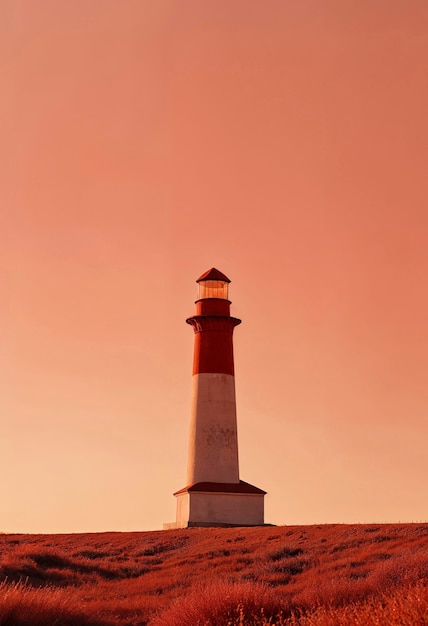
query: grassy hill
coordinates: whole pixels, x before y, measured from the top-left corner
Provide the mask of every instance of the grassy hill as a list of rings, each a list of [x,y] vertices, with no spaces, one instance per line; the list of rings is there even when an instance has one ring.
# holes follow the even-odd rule
[[[196,529],[146,532],[55,535],[0,535],[0,626],[46,626],[54,623],[58,626],[142,626],[150,623],[154,626],[222,626],[271,624],[297,626],[363,625],[411,626],[428,625],[428,524],[389,524],[385,525],[331,525],[220,529]]]

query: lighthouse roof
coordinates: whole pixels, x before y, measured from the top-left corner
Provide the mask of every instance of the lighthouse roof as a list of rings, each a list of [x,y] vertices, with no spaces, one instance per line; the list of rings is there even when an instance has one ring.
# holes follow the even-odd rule
[[[265,491],[241,480],[237,483],[227,483],[205,482],[201,482],[190,485],[174,493],[176,495],[189,492],[216,493],[231,493],[266,495]]]
[[[211,269],[202,274],[197,280],[196,282],[198,282],[210,280],[216,280],[223,281],[229,283],[231,282],[230,279],[217,269],[215,268],[211,268]]]

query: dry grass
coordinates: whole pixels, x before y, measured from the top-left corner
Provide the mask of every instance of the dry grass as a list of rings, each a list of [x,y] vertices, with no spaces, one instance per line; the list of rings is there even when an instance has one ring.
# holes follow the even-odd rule
[[[78,606],[71,595],[53,587],[35,588],[21,582],[11,584],[6,581],[0,584],[0,625],[5,626],[46,626],[50,624],[57,624],[63,626],[102,626],[103,621],[94,619]]]
[[[428,622],[428,590],[427,581],[417,583],[409,587],[405,586],[382,594],[369,597],[368,599],[333,609],[327,606],[320,606],[313,612],[296,616],[286,622],[287,626],[426,626]],[[278,622],[277,626],[283,626]]]
[[[271,589],[265,585],[254,583],[241,583],[229,584],[225,582],[218,582],[207,586],[199,584],[195,586],[185,598],[178,598],[164,611],[150,621],[150,626],[170,626],[197,625],[212,626],[244,623],[242,619],[251,620],[257,624],[261,618],[269,623],[279,615],[285,608],[279,596]]]
[[[206,590],[202,598],[194,594],[189,595],[187,601],[180,603],[176,602],[157,619],[150,622],[150,626],[181,626],[185,625],[214,626],[426,626],[428,622],[428,586],[421,582],[409,587],[396,588],[391,592],[369,597],[365,600],[337,608],[322,605],[311,611],[290,612],[289,608],[280,607],[277,600],[275,610],[271,611],[275,605],[268,602],[266,611],[266,598],[262,589],[260,594],[256,588],[251,595],[238,589],[231,594],[227,591],[227,602],[221,601],[219,594],[221,590]],[[228,602],[232,597],[236,600],[235,604]]]
[[[207,624],[267,624],[270,617],[275,618],[269,623],[314,626],[358,624],[396,624],[392,621],[357,621],[357,614],[371,615],[378,611],[414,611],[412,626],[426,624],[416,611],[426,610],[426,586],[428,579],[428,524],[398,524],[394,525],[325,525],[321,526],[175,530],[138,533],[107,533],[72,535],[0,535],[0,580],[6,581],[0,588],[0,626],[37,624],[144,626],[149,623],[165,626]],[[416,592],[422,600],[417,605]]]

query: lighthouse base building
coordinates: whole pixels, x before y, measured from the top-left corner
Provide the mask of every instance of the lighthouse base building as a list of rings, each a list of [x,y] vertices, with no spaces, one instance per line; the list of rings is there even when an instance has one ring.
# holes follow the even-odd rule
[[[177,498],[177,509],[176,522],[164,525],[164,528],[210,527],[259,526],[264,524],[264,498],[265,492],[241,480],[238,484],[228,483],[198,483],[180,490],[174,494]]]
[[[195,527],[235,526],[258,526],[264,524],[264,497],[266,492],[241,480],[239,474],[233,347],[233,330],[242,321],[230,316],[230,302],[228,298],[229,279],[213,267],[198,279],[199,291],[195,315],[185,321],[193,327],[195,333],[192,398],[187,473],[187,486],[176,492],[177,504],[176,522],[164,525],[164,529]]]

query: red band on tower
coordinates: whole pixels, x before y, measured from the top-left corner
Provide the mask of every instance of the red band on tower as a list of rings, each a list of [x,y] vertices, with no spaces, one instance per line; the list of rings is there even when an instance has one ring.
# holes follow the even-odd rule
[[[233,330],[235,326],[241,323],[241,320],[229,316],[203,315],[198,315],[186,320],[194,328],[195,336],[193,370],[193,374],[206,373],[218,373],[234,375],[233,338]]]
[[[195,335],[193,370],[193,374],[208,373],[234,375],[233,340],[233,328],[242,322],[240,320],[230,316],[230,302],[228,298],[228,287],[230,280],[215,267],[201,275],[197,281],[199,288],[199,298],[196,302],[196,315],[186,320],[194,329]]]

